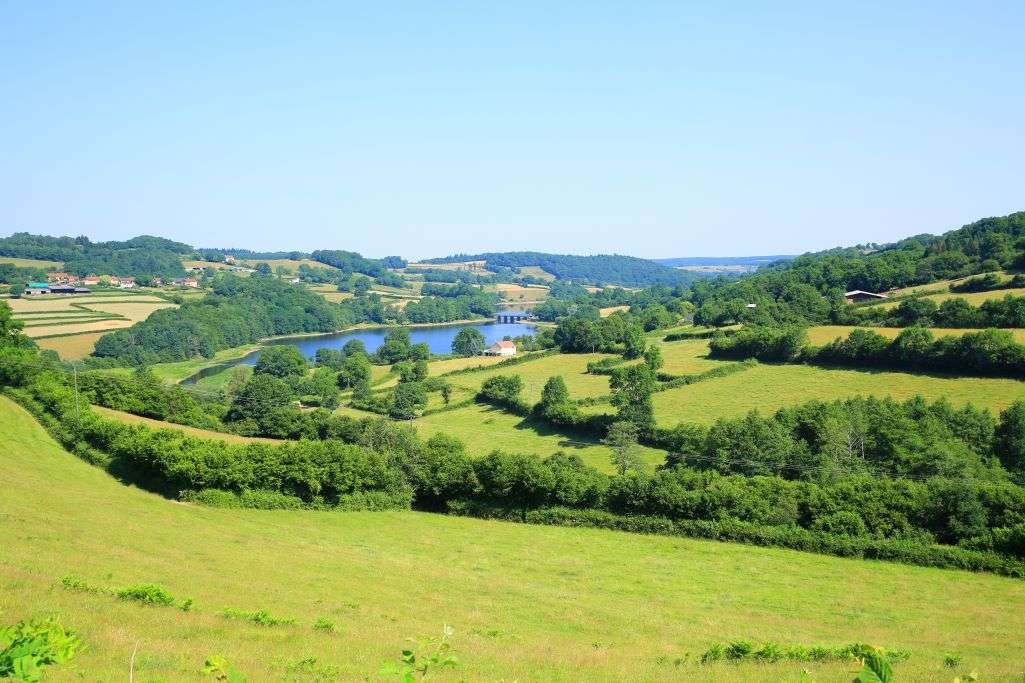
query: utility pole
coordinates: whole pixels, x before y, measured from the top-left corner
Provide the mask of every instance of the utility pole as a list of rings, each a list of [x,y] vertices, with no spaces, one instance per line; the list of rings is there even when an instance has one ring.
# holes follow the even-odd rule
[[[73,364],[74,387],[75,391],[75,403],[76,421],[76,425],[80,427],[79,393],[78,389],[77,372],[77,365]]]

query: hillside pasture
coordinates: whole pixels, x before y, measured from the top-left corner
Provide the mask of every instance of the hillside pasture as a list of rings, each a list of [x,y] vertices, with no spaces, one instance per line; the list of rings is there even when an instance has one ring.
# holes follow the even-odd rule
[[[407,263],[406,270],[414,271],[423,269],[440,270],[469,271],[481,274],[492,274],[485,269],[486,262],[482,260],[474,261],[443,263],[417,263],[415,262]]]
[[[971,306],[979,306],[985,301],[1001,299],[1008,295],[1020,297],[1025,295],[1025,288],[1012,288],[987,291],[962,293],[950,291],[922,296],[921,299],[927,299],[939,304],[949,299],[958,298],[964,298]],[[885,301],[873,306],[878,308],[889,309],[898,306],[902,301]]]
[[[131,659],[135,681],[205,681],[201,670],[207,657],[221,654],[249,680],[376,680],[383,663],[395,662],[411,637],[438,636],[447,623],[460,666],[435,678],[440,681],[796,681],[804,668],[813,681],[851,680],[851,662],[701,665],[699,655],[714,643],[743,639],[805,645],[840,645],[854,641],[907,650],[911,658],[895,666],[898,681],[950,680],[959,673],[978,670],[981,680],[1018,680],[1025,665],[1025,582],[1003,577],[703,541],[585,529],[532,526],[409,512],[324,512],[225,510],[177,503],[126,485],[60,449],[24,410],[0,397],[0,430],[6,437],[0,460],[0,535],[9,540],[0,556],[0,610],[4,624],[55,614],[88,645],[71,662],[46,668],[46,680],[127,680]],[[98,587],[158,583],[179,599],[194,598],[192,611],[160,607],[60,587],[60,579],[70,574]],[[261,610],[297,620],[294,625],[268,626],[222,617],[223,609]],[[943,667],[946,652],[964,658],[961,670]],[[333,621],[334,631],[312,629],[317,618]]]
[[[35,338],[35,342],[40,348],[57,352],[62,360],[78,360],[87,356],[93,352],[96,342],[107,332],[92,332],[50,337]]]
[[[708,358],[709,344],[708,340],[687,340],[677,342],[663,342],[658,344],[664,362],[661,371],[673,375],[689,375],[701,373],[729,363],[730,362]]]
[[[557,280],[556,276],[546,271],[539,266],[524,266],[517,269],[519,275],[533,277],[551,282]]]
[[[1016,400],[1025,399],[1025,383],[1010,379],[942,376],[893,372],[825,368],[798,364],[762,365],[720,378],[705,381],[655,394],[653,398],[657,422],[662,426],[671,426],[681,421],[708,424],[720,417],[740,417],[755,409],[768,415],[782,407],[800,404],[812,400],[830,401],[859,395],[904,400],[920,394],[931,402],[946,396],[956,407],[969,403],[998,413]]]
[[[809,343],[815,345],[822,345],[830,342],[838,338],[845,339],[854,329],[864,329],[874,332],[890,339],[894,338],[905,328],[879,327],[830,326],[817,326],[808,328],[808,335]],[[962,328],[929,328],[934,337],[961,336],[966,333],[978,332],[978,329]],[[1025,343],[1025,329],[1008,329],[1019,343]]]
[[[5,256],[0,256],[0,264],[10,264],[17,267],[24,268],[36,268],[50,270],[59,270],[62,266],[61,262],[56,261]]]
[[[92,405],[91,409],[104,417],[132,424],[141,424],[156,429],[172,429],[194,437],[222,441],[230,443],[280,443],[279,440],[269,438],[244,436],[214,431],[166,422],[100,406]]]
[[[591,436],[561,432],[542,422],[518,416],[491,406],[479,403],[420,417],[411,423],[425,439],[439,432],[459,438],[466,445],[468,453],[474,457],[482,457],[494,450],[528,453],[546,457],[560,451],[579,456],[583,462],[604,472],[612,472],[611,450]],[[649,471],[665,462],[666,452],[646,447],[637,447]]]
[[[309,285],[310,289],[321,296],[326,300],[333,303],[338,303],[345,300],[353,298],[354,295],[350,292],[339,292],[336,285],[324,284]]]
[[[475,393],[487,378],[497,375],[520,375],[524,382],[523,397],[532,404],[540,400],[541,390],[549,378],[555,375],[561,375],[565,381],[572,399],[601,396],[609,394],[608,376],[586,374],[587,362],[614,357],[609,354],[596,354],[558,354],[535,359],[513,366],[449,376],[449,380],[453,385],[461,388],[470,393]]]
[[[270,266],[271,270],[276,273],[277,269],[281,266],[287,273],[296,273],[300,265],[305,265],[311,268],[319,268],[333,271],[338,270],[336,267],[310,259],[251,259],[244,262],[240,260],[237,265],[253,268],[260,263],[265,263]]]
[[[496,290],[504,302],[514,304],[526,303],[535,304],[548,298],[549,290],[547,287],[536,285],[525,286],[514,284],[500,283],[495,285]]]

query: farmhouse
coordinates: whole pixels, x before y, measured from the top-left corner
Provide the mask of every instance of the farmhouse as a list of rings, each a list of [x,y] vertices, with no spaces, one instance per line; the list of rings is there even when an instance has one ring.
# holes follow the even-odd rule
[[[111,276],[110,281],[111,285],[123,289],[127,289],[134,288],[136,285],[134,277],[115,277]]]
[[[65,295],[70,294],[85,294],[92,293],[90,289],[83,287],[76,287],[68,285],[56,285],[49,288],[51,294],[61,294]]]
[[[186,277],[188,278],[178,278],[174,279],[173,284],[176,286],[182,286],[194,288],[198,288],[198,282],[193,278]]]
[[[853,290],[845,293],[844,296],[847,302],[852,303],[873,300],[884,299],[888,298],[887,295],[860,290]]]
[[[95,286],[100,284],[101,280],[100,276],[94,275],[88,275],[81,279],[84,286]]]
[[[511,341],[505,340],[500,340],[484,351],[482,354],[492,356],[513,356],[517,352],[515,344]]]

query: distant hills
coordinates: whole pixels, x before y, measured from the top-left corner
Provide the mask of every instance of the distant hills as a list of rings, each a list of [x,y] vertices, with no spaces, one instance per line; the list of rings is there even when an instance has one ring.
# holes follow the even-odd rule
[[[770,264],[777,261],[794,259],[796,255],[766,255],[762,256],[735,256],[713,257],[683,257],[651,259],[658,263],[672,267],[693,266],[730,265],[745,266],[753,266],[757,267]]]
[[[554,254],[539,252],[499,252],[501,253],[462,254],[423,260],[421,264],[440,264],[476,261],[484,261],[486,270],[496,271],[529,267],[539,267],[561,280],[571,280],[583,284],[606,285],[619,285],[629,287],[645,287],[659,284],[671,286],[688,284],[700,276],[653,261],[635,257],[619,255],[603,255],[583,256]]]
[[[659,264],[695,273],[707,275],[718,275],[741,274],[755,271],[760,267],[783,261],[789,261],[796,257],[792,255],[765,255],[759,256],[694,257],[681,257],[657,259],[652,259]]]

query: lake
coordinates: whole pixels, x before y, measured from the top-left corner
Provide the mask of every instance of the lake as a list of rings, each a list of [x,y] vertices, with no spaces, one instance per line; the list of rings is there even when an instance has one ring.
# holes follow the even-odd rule
[[[463,324],[416,328],[408,328],[412,344],[426,343],[433,354],[450,354],[452,342],[459,331],[468,327],[479,330],[483,335],[488,346],[504,338],[535,334],[534,325],[521,323],[489,323]],[[382,344],[386,335],[395,328],[369,328],[359,330],[330,334],[311,336],[275,339],[267,344],[286,344],[296,346],[308,358],[312,359],[317,350],[321,348],[341,349],[351,339],[361,339],[369,352],[375,352]],[[182,384],[190,384],[236,365],[255,365],[259,356],[259,350],[240,359],[206,368],[184,380]]]

